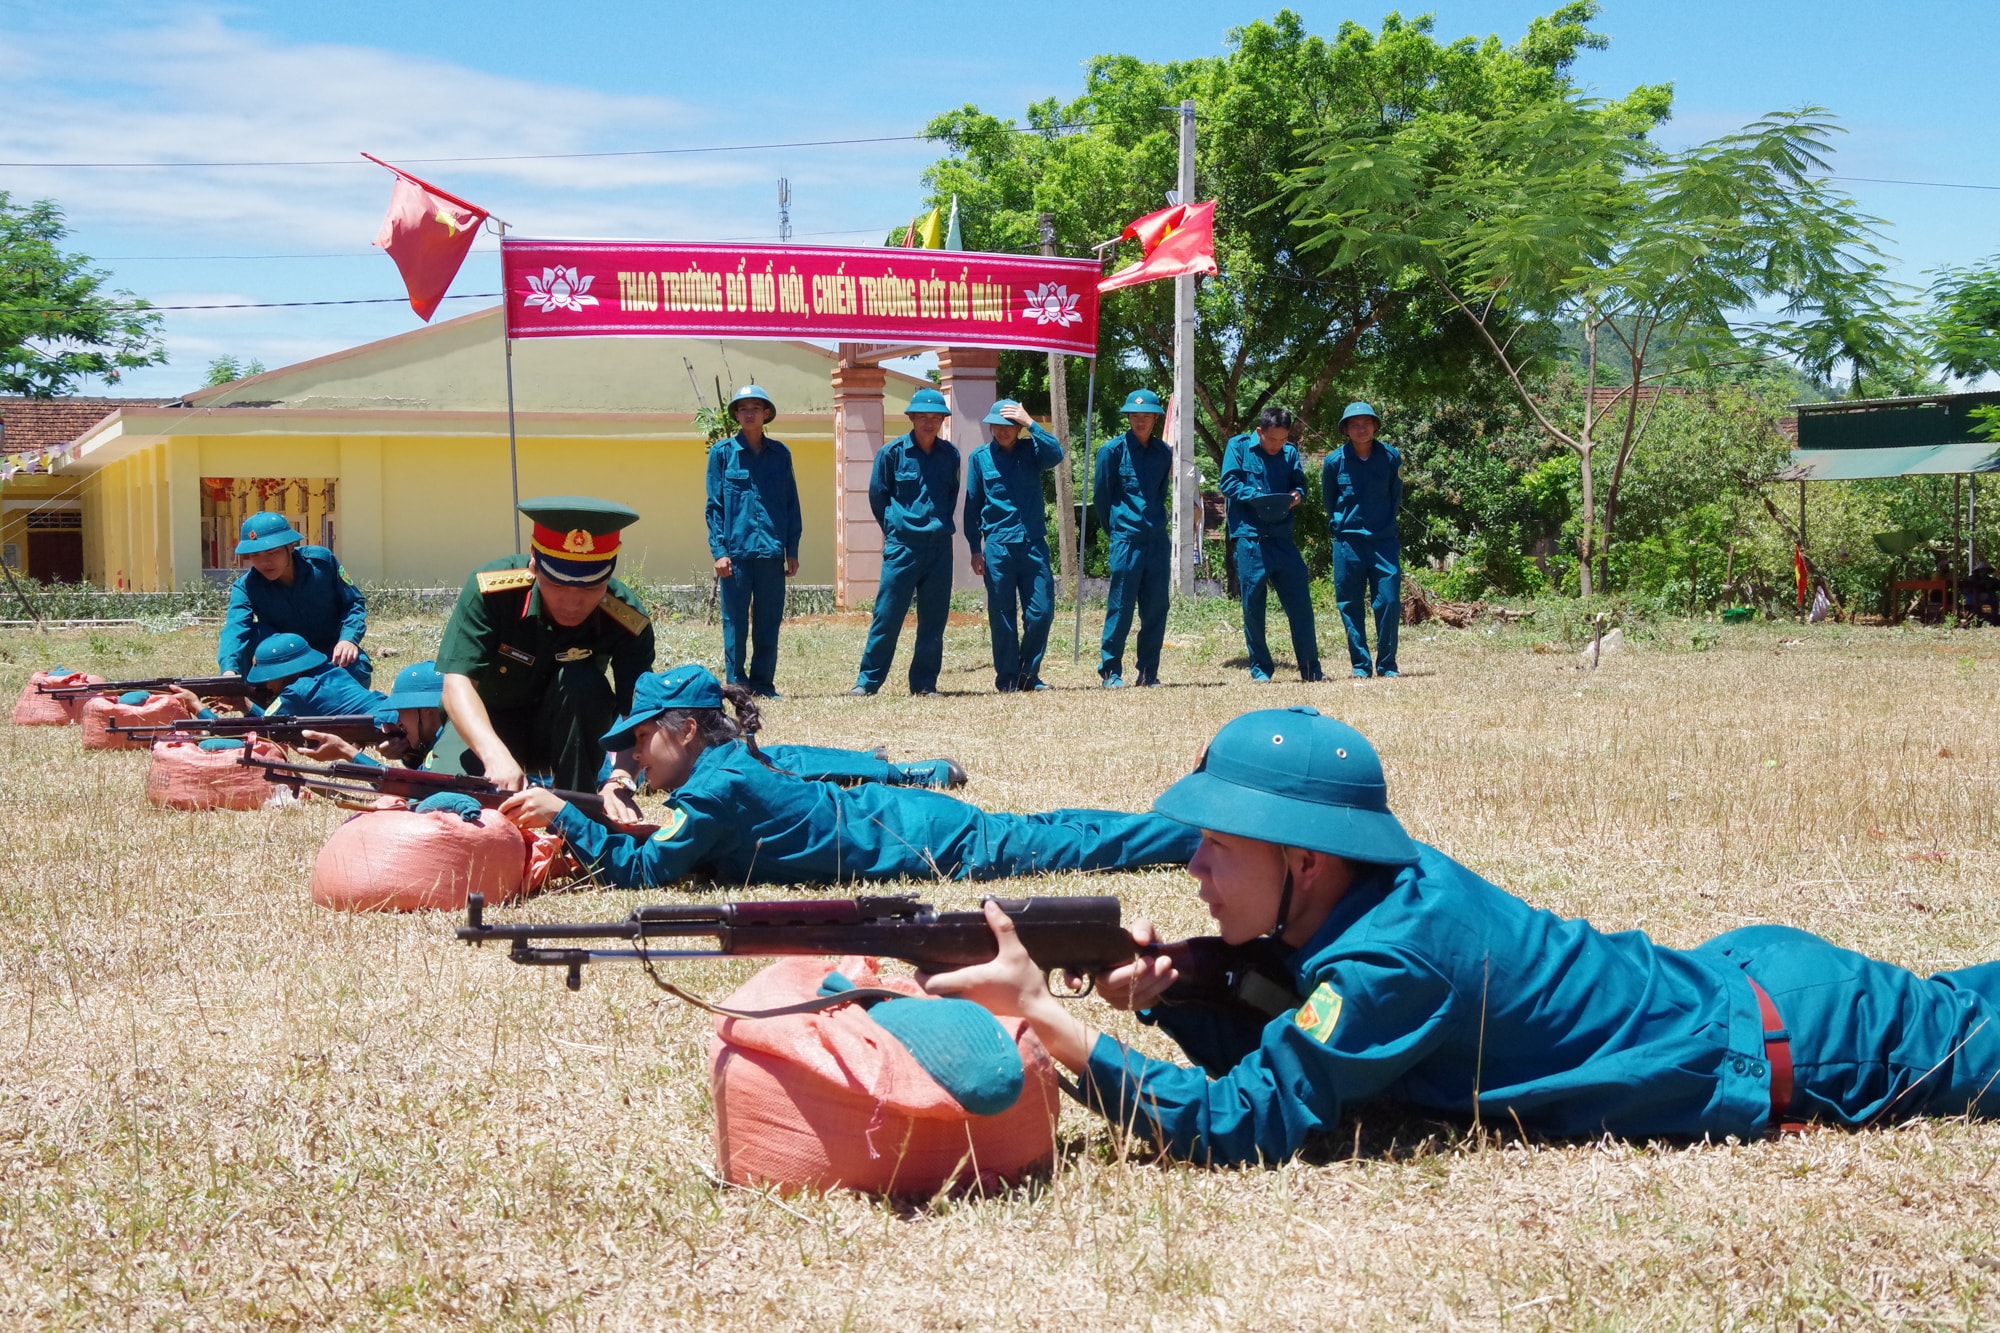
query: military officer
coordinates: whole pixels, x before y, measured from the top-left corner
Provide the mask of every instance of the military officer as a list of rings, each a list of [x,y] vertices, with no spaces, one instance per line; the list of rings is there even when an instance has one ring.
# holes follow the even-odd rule
[[[728,405],[739,432],[711,447],[708,456],[705,515],[722,613],[723,650],[728,681],[747,685],[759,697],[777,698],[774,682],[779,631],[785,607],[786,579],[797,574],[802,530],[800,506],[791,455],[783,442],[765,437],[765,428],[776,415],[775,403],[763,388],[753,385],[743,387]]]
[[[1289,440],[1294,419],[1288,408],[1265,407],[1255,430],[1232,437],[1227,443],[1220,481],[1227,503],[1228,538],[1232,542],[1252,682],[1270,682],[1275,666],[1265,636],[1268,591],[1275,590],[1289,620],[1294,655],[1303,680],[1324,681],[1318,650],[1308,571],[1292,534],[1292,510],[1305,499],[1306,478],[1299,449]]]
[[[372,680],[372,664],[360,646],[367,629],[365,601],[330,549],[307,544],[282,513],[266,511],[249,515],[242,523],[236,553],[248,566],[233,585],[216,655],[222,674],[246,675],[257,646],[272,634],[295,633],[366,687]]]
[[[729,700],[735,716],[724,713],[724,689],[705,669],[685,667],[641,678],[631,709],[603,739],[612,748],[632,747],[644,786],[673,793],[652,836],[613,834],[546,789],[530,789],[508,799],[501,811],[526,827],[552,826],[582,863],[614,886],[651,887],[698,875],[723,883],[831,884],[908,878],[987,879],[1064,870],[1110,870],[1179,863],[1199,840],[1193,829],[1157,815],[1097,810],[1061,810],[1035,815],[993,814],[939,792],[876,783],[845,787],[780,771],[750,746],[758,720],[739,698]]]
[[[1341,426],[1347,442],[1326,457],[1322,467],[1323,494],[1332,542],[1336,600],[1348,643],[1353,676],[1368,677],[1371,665],[1365,630],[1371,603],[1377,636],[1372,671],[1381,678],[1398,676],[1397,650],[1401,615],[1399,510],[1403,494],[1400,452],[1375,438],[1381,421],[1369,403],[1353,402],[1344,411]]]
[[[1036,423],[1016,400],[1000,399],[982,421],[992,427],[992,441],[974,451],[966,467],[964,527],[974,573],[984,578],[996,687],[1001,692],[1046,690],[1039,674],[1054,616],[1054,578],[1047,540],[1042,477],[1062,463],[1062,443]],[[1025,429],[1033,445],[1024,449],[1018,439]]]
[[[927,388],[916,391],[907,410],[911,430],[885,446],[875,457],[869,490],[870,505],[884,535],[882,575],[855,686],[851,695],[875,695],[887,677],[905,618],[914,599],[918,621],[908,675],[911,694],[924,697],[936,693],[952,584],[951,540],[960,486],[960,455],[952,443],[939,436],[950,410],[941,392]]]
[[[1139,624],[1136,652],[1137,684],[1157,686],[1160,652],[1163,645],[1171,575],[1169,508],[1172,472],[1172,454],[1158,433],[1166,412],[1156,392],[1141,388],[1129,394],[1120,411],[1128,418],[1128,431],[1098,449],[1091,508],[1109,536],[1109,588],[1099,670],[1104,688],[1123,688],[1123,656],[1136,609]]]
[[[1078,1074],[1092,1103],[1118,1122],[1138,1125],[1179,1157],[1216,1164],[1282,1160],[1338,1122],[1345,1107],[1386,1101],[1561,1137],[1751,1137],[1797,1120],[1855,1126],[1915,1115],[2000,1115],[2000,961],[1923,978],[1785,926],[1746,926],[1689,950],[1665,949],[1635,930],[1610,934],[1526,904],[1407,835],[1390,810],[1378,757],[1360,733],[1307,707],[1247,713],[1222,727],[1196,770],[1157,799],[1153,809],[1204,831],[1190,870],[1224,941],[1239,946],[1266,936],[1284,960],[1281,1003],[1176,995],[1172,963],[1157,952],[1096,978],[1103,995],[1171,1035],[1202,1068],[1149,1059],[1083,1025],[1050,996],[1003,913],[987,905],[1002,946],[995,961],[929,978],[933,993],[963,995],[1028,1020],[1052,1055]],[[1138,923],[1135,942],[1157,944],[1152,926]]]
[[[654,631],[638,597],[613,575],[622,530],[639,516],[626,506],[586,497],[552,496],[522,501],[518,509],[533,522],[531,553],[492,560],[469,576],[443,633],[435,664],[443,677],[442,702],[448,721],[436,744],[432,765],[437,771],[482,774],[509,791],[523,787],[529,773],[549,776],[558,788],[590,789],[606,754],[599,738],[630,701],[634,683],[654,660]]]

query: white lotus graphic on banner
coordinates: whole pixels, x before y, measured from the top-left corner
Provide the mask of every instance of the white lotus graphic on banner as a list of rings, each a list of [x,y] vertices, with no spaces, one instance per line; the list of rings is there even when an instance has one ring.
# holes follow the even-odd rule
[[[1082,322],[1083,316],[1077,309],[1079,297],[1063,286],[1052,283],[1043,283],[1037,288],[1023,290],[1027,301],[1023,316],[1041,326],[1053,324],[1063,327]]]
[[[598,306],[598,298],[588,295],[594,276],[581,276],[575,267],[552,267],[543,269],[541,277],[528,276],[527,280],[532,291],[524,294],[524,304],[537,307],[545,314],[560,309],[581,313],[586,306]]]

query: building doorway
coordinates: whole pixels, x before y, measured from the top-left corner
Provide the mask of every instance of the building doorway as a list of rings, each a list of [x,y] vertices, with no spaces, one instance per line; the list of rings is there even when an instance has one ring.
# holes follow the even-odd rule
[[[82,515],[80,511],[29,512],[26,519],[28,575],[43,582],[81,583],[85,580]]]

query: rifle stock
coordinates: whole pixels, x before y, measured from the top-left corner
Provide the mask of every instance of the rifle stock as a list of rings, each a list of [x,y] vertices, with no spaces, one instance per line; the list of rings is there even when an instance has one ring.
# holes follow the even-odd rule
[[[490,779],[467,775],[438,773],[398,766],[379,766],[351,761],[314,765],[258,758],[246,751],[238,761],[242,765],[263,769],[267,782],[336,795],[394,796],[414,803],[431,795],[448,792],[470,796],[484,808],[497,809],[513,793],[497,787]],[[603,798],[595,794],[558,790],[553,793],[599,822],[606,819]]]
[[[164,740],[209,737],[239,738],[253,735],[287,745],[297,745],[307,730],[333,735],[358,745],[373,745],[403,733],[398,725],[380,723],[371,715],[329,715],[323,716],[271,715],[258,717],[201,719],[192,718],[164,724],[122,727],[114,721],[108,725],[108,731],[144,745]]]
[[[142,689],[150,693],[165,693],[177,689],[185,689],[201,698],[234,699],[262,697],[266,692],[265,686],[253,684],[239,676],[217,676],[213,677],[160,677],[121,681],[105,681],[85,684],[51,685],[45,682],[38,683],[37,690],[58,699],[72,700],[97,696],[116,695]]]

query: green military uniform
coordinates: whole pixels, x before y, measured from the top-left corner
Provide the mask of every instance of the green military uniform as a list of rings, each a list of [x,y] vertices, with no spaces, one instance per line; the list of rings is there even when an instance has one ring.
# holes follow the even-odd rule
[[[639,598],[619,579],[612,577],[603,603],[579,626],[566,629],[544,615],[528,555],[513,555],[490,562],[469,576],[445,630],[436,660],[438,672],[471,677],[497,734],[527,774],[549,774],[555,787],[593,791],[606,750],[600,738],[629,706],[638,676],[653,666],[656,636]],[[429,766],[440,772],[481,773],[484,765],[450,722],[437,739]]]

